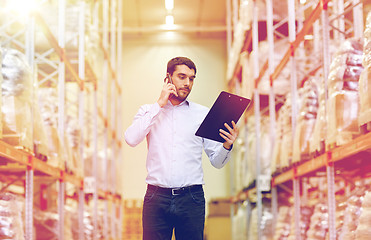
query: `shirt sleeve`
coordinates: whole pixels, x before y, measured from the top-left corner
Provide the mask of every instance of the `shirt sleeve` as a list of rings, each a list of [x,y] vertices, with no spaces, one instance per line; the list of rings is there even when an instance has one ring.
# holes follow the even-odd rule
[[[134,118],[133,122],[125,132],[124,137],[127,144],[133,147],[139,144],[147,135],[150,131],[151,127],[155,121],[157,117],[161,111],[161,108],[157,102],[155,104],[149,105],[145,105],[140,108]]]
[[[207,139],[203,139],[204,148],[205,152],[209,158],[211,163],[214,167],[219,169],[225,166],[229,160],[230,158],[230,153],[233,147],[232,146],[230,150],[228,150],[224,148],[222,143],[214,141]]]

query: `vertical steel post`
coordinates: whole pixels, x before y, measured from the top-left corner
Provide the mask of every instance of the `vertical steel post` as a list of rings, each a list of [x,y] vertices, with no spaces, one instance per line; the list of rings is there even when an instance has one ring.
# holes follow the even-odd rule
[[[228,59],[231,53],[232,39],[232,21],[231,4],[231,0],[226,0],[226,22],[227,30],[226,37],[227,49],[227,53]]]
[[[262,234],[260,224],[261,226],[262,212],[262,196],[260,183],[259,179],[261,174],[260,151],[261,151],[260,142],[261,138],[260,133],[260,97],[258,89],[256,83],[254,91],[254,113],[255,119],[256,141],[256,180],[257,202],[258,215],[257,219],[258,219],[257,223],[258,235],[258,240],[262,240]],[[258,2],[254,1],[253,14],[252,39],[253,43],[254,59],[254,80],[256,81],[259,75],[259,49],[258,40],[259,42],[258,35],[258,8],[257,3]]]
[[[109,85],[109,80],[110,76],[109,74],[108,63],[109,59],[108,56],[104,58],[103,69],[103,112],[104,120],[105,124],[103,134],[104,143],[103,148],[104,153],[103,166],[103,189],[106,193],[108,190],[108,132],[109,128],[108,113],[108,102],[109,97],[108,93]],[[104,50],[108,55],[109,51],[109,11],[110,5],[109,7],[110,0],[104,0],[103,3],[103,44]],[[103,232],[104,236],[108,236],[108,201],[105,197],[104,201],[103,224]]]
[[[338,35],[335,35],[335,39],[339,39],[342,42],[345,38],[345,17],[343,13],[344,13],[344,0],[337,0],[337,13],[342,15],[337,19],[337,26],[340,32]],[[336,30],[335,32],[337,32]]]
[[[33,190],[34,176],[34,172],[33,168],[29,167],[28,167],[26,171],[25,192],[25,239],[28,240],[33,240]]]
[[[58,129],[59,135],[62,140],[64,139],[65,121],[65,60],[64,56],[61,56],[58,68],[58,113]],[[65,26],[66,4],[66,0],[59,0],[58,11],[58,46],[62,49],[63,53],[61,54],[65,54]],[[59,181],[58,202],[59,226],[59,230],[58,234],[60,239],[64,239],[64,210],[65,182],[62,180]]]
[[[275,139],[276,123],[275,100],[275,96],[274,92],[272,75],[274,71],[274,34],[273,11],[273,7],[272,0],[266,0],[267,24],[267,29],[268,49],[269,53],[268,64],[268,72],[270,84],[269,100],[269,104],[270,132],[270,140],[271,144],[270,155],[270,159],[273,159],[273,152]],[[272,188],[272,198],[271,203],[273,218],[272,231],[274,232],[276,222],[278,213],[277,210],[277,192],[276,188]]]
[[[121,85],[122,79],[122,56],[123,52],[122,47],[122,38],[123,32],[122,34],[123,22],[123,1],[118,0],[118,21],[117,44],[117,62],[116,66],[117,80]],[[116,103],[116,108],[117,108],[115,112],[117,113],[116,118],[117,118],[116,123],[117,135],[121,137],[122,125],[122,113],[123,109],[121,109],[122,104],[121,100],[122,98],[122,94],[120,90],[116,99],[117,105]],[[122,239],[122,220],[123,222],[122,215],[122,202],[118,200],[119,215],[116,223],[117,235],[117,239]],[[120,144],[117,148],[117,158],[114,159],[115,163],[117,161],[121,164],[122,158],[122,150]],[[115,181],[117,181],[116,176],[116,168],[114,169],[115,173]],[[118,137],[119,144],[121,142],[121,138]],[[115,189],[117,191],[120,186]]]
[[[94,188],[93,193],[93,227],[94,225],[93,234],[93,239],[96,240],[98,239],[98,183],[97,185],[98,170],[97,162],[98,154],[98,110],[97,83],[95,83],[94,88],[94,94],[93,119],[93,132],[94,140],[93,144],[94,144],[93,165]]]
[[[33,160],[31,154],[29,157],[30,165],[32,165],[27,167],[25,179],[25,240],[33,240],[33,205],[34,183],[34,171],[32,162]],[[35,45],[34,41],[35,27],[35,19],[31,14],[28,18],[29,22],[27,25],[27,30],[25,38],[25,50],[27,61],[29,64],[33,73],[35,72],[34,65],[34,58],[35,50],[34,45]],[[32,138],[33,136],[33,127],[32,129]],[[36,79],[32,79],[35,81]],[[34,122],[34,117],[33,120]]]
[[[247,229],[246,233],[247,235],[246,237],[248,238],[250,234],[251,224],[252,209],[253,209],[249,200],[247,200],[246,211],[246,216],[247,220],[246,225],[247,225]],[[259,233],[259,228],[258,231]]]
[[[239,19],[238,20],[239,16],[238,17],[239,10],[238,12],[239,8],[238,3],[240,1],[236,0],[232,0],[232,19],[233,29],[235,32],[237,24]]]
[[[115,166],[116,146],[115,148],[116,134],[116,102],[118,87],[117,89],[115,85],[117,80],[117,76],[115,73],[115,77],[111,82],[111,96],[110,100],[111,104],[111,127],[112,135],[110,147],[111,148],[111,152],[109,161],[111,162],[111,167],[109,171],[111,178],[110,185],[111,187],[110,192],[115,193],[116,191]],[[116,63],[117,56],[116,38],[118,33],[117,24],[117,0],[111,0],[111,28],[110,33],[111,47],[111,51],[110,55],[111,59],[111,65],[114,72],[116,73],[116,68],[117,70]],[[111,212],[110,216],[111,220],[110,222],[111,236],[116,239],[115,222],[115,202],[111,200]]]
[[[64,209],[65,201],[64,203],[65,193],[65,183],[63,179],[61,179],[57,182],[59,183],[58,200],[58,212],[59,216],[58,233],[59,239],[64,239]]]
[[[334,165],[332,164],[328,164],[326,168],[327,172],[328,198],[328,204],[329,224],[329,240],[336,240],[336,210],[335,189],[335,176]]]
[[[291,118],[292,124],[292,146],[294,145],[293,143],[296,129],[297,109],[297,85],[296,66],[295,51],[292,45],[296,38],[296,33],[295,4],[295,0],[288,0],[289,30],[289,38],[291,51],[290,62],[290,67],[291,75],[290,73],[291,83],[291,90],[292,110],[292,114]],[[299,179],[295,177],[293,180],[294,204],[295,224],[295,240],[301,240],[300,229],[300,186]]]
[[[363,22],[363,3],[359,0],[353,0],[353,5],[355,6],[353,9],[353,23],[354,33],[354,37],[358,38],[362,38],[363,36],[364,27]]]
[[[301,234],[300,223],[301,219],[300,208],[300,179],[298,178],[294,178],[293,181],[293,186],[294,202],[295,228],[295,239],[301,240]]]
[[[58,68],[58,100],[59,98],[58,107],[58,132],[61,139],[64,139],[64,132],[65,128],[64,127],[65,123],[64,119],[65,115],[65,66],[64,57],[61,57],[60,60]],[[66,0],[59,0],[58,11],[58,43],[59,47],[63,50],[63,54],[64,54],[65,46],[65,18],[66,4]]]
[[[81,162],[82,176],[84,176],[84,144],[84,130],[85,126],[84,107],[84,92],[85,70],[85,2],[80,2],[79,21],[79,43],[78,66],[78,70],[79,78],[83,81],[81,84],[79,94],[79,101],[78,105],[79,111],[78,113],[80,130],[79,158]],[[78,221],[79,235],[79,239],[84,239],[84,200],[85,198],[83,186],[80,186],[79,191],[78,213],[79,215]]]

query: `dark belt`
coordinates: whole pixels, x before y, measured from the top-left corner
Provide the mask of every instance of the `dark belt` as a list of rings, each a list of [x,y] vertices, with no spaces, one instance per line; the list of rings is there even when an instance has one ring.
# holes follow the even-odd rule
[[[169,195],[180,195],[185,193],[191,190],[195,191],[204,189],[203,188],[202,185],[193,185],[185,187],[177,188],[165,188],[148,184],[148,189],[156,191],[159,193]]]

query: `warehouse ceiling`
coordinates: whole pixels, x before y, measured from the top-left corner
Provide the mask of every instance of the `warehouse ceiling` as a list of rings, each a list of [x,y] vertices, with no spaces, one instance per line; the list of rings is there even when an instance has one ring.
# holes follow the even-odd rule
[[[224,33],[226,29],[226,0],[174,0],[174,7],[171,14],[174,16],[174,27],[173,31],[207,33]],[[124,33],[148,33],[168,30],[165,26],[165,19],[168,12],[165,8],[165,0],[123,0],[123,29]]]

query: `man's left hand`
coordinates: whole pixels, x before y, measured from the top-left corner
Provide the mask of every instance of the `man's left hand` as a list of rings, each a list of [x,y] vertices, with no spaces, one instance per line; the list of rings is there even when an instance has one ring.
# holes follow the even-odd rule
[[[238,129],[234,121],[232,121],[232,129],[226,122],[224,125],[228,130],[230,132],[226,132],[226,131],[222,129],[218,130],[220,131],[220,135],[225,141],[223,144],[224,148],[228,150],[230,150],[232,145],[233,145],[234,141],[237,139],[238,135]]]

